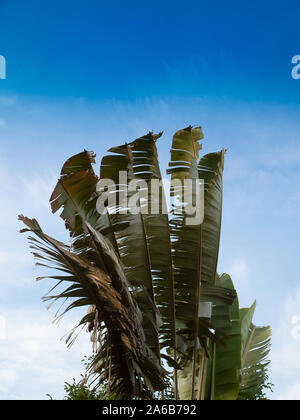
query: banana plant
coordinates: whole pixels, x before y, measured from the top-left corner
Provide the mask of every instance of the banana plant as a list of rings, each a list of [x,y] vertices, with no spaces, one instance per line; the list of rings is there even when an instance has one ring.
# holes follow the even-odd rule
[[[101,162],[99,175],[94,171],[95,154],[85,150],[67,160],[62,168],[60,177],[50,199],[52,213],[59,211],[70,234],[70,245],[63,244],[45,233],[35,219],[19,216],[26,226],[21,232],[30,232],[29,241],[38,265],[59,271],[47,278],[57,281],[45,301],[71,300],[70,304],[58,314],[59,317],[73,308],[87,307],[87,313],[66,339],[68,345],[72,345],[78,327],[87,329],[92,335],[94,356],[91,366],[99,386],[107,385],[107,393],[113,393],[118,399],[153,398],[155,392],[160,391],[163,399],[168,369],[173,369],[174,399],[222,399],[230,395],[220,389],[225,384],[216,376],[222,369],[222,353],[231,364],[231,379],[237,371],[242,373],[230,385],[235,397],[245,397],[251,393],[256,382],[264,377],[266,365],[258,360],[253,366],[253,358],[257,343],[263,343],[260,355],[265,355],[268,344],[268,332],[255,328],[249,320],[251,316],[244,311],[240,316],[235,291],[228,275],[217,276],[222,210],[222,180],[225,150],[199,157],[203,135],[201,127],[194,128],[190,126],[174,133],[168,172],[171,176],[170,200],[173,206],[171,211],[167,212],[167,196],[159,165],[156,143],[162,134],[149,133],[133,141],[110,149]],[[196,219],[192,222],[186,206],[184,181],[190,180],[192,187],[192,201],[198,204],[195,186],[201,185],[201,208],[196,208]],[[230,360],[230,348],[234,349],[235,360]],[[128,211],[132,202],[139,211]]]
[[[253,324],[252,320],[256,305],[255,301],[250,308],[244,308],[240,310],[242,346],[242,353],[241,364],[242,364],[240,388],[238,398],[240,400],[253,400],[265,397],[264,396],[264,384],[266,388],[272,389],[272,385],[267,383],[268,375],[267,369],[270,363],[267,359],[270,350],[271,336],[272,332],[270,326],[264,327],[258,327]]]
[[[231,308],[221,304],[216,304],[213,309],[212,318],[212,323],[225,332],[228,337],[226,348],[214,343],[211,346],[212,359],[207,361],[206,380],[205,386],[206,388],[203,392],[204,399],[211,400],[249,400],[260,399],[263,395],[263,388],[270,388],[266,382],[268,377],[267,370],[269,363],[267,357],[270,350],[271,331],[271,327],[256,327],[252,322],[256,305],[255,301],[250,308],[239,308],[238,298],[236,298]],[[222,284],[227,287],[233,288],[233,282],[228,274],[223,274],[217,277],[218,284]]]

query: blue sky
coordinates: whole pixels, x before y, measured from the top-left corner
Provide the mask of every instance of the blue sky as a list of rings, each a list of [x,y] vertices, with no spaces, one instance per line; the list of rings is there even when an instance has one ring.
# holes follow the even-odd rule
[[[257,298],[256,324],[270,324],[273,329],[273,339],[271,380],[275,385],[274,398],[300,398],[300,342],[292,336],[292,317],[300,314],[300,286],[299,239],[300,194],[298,183],[300,172],[300,81],[291,78],[291,58],[300,52],[299,3],[295,1],[225,2],[202,2],[152,1],[151,5],[133,1],[85,1],[12,1],[1,0],[0,54],[6,57],[8,79],[0,81],[0,192],[2,199],[0,226],[2,239],[0,243],[0,315],[6,324],[6,336],[0,339],[0,398],[42,398],[49,392],[59,399],[63,394],[63,382],[81,373],[80,358],[91,350],[88,340],[84,335],[70,352],[59,339],[77,317],[69,318],[58,328],[50,324],[55,311],[47,311],[39,299],[49,289],[49,284],[37,284],[32,280],[40,273],[34,269],[25,238],[18,234],[19,225],[16,218],[19,213],[37,217],[46,231],[65,240],[63,225],[57,217],[50,214],[48,200],[61,166],[69,156],[84,149],[95,150],[99,159],[109,147],[140,136],[151,129],[165,132],[159,144],[161,166],[166,169],[172,133],[190,124],[203,126],[205,153],[227,147],[224,180],[224,211],[219,270],[231,273],[244,307]]]

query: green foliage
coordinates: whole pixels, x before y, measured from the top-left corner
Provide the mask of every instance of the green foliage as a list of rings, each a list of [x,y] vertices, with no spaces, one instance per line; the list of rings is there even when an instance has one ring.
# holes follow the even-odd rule
[[[107,386],[107,382],[99,385],[92,384],[94,383],[90,381],[91,376],[89,368],[90,363],[93,361],[94,356],[86,357],[86,355],[82,361],[84,365],[84,373],[80,375],[81,379],[77,381],[74,377],[71,383],[65,382],[64,386],[65,396],[62,398],[65,400],[115,400],[117,396],[113,393],[107,392],[106,388]],[[172,380],[169,375],[165,379],[165,389],[163,395],[163,399],[170,400],[174,399],[174,393]],[[162,393],[157,392],[153,395],[153,399],[158,399],[158,400],[162,398]],[[51,401],[53,398],[50,394],[46,394]]]
[[[72,383],[65,382],[64,389],[66,393],[65,400],[96,400],[103,399],[103,392],[97,390],[93,388],[91,390],[88,386],[81,382],[77,383],[74,377]]]
[[[242,366],[241,357],[241,325],[239,311],[239,303],[237,297],[231,307],[219,303],[214,306],[212,316],[212,323],[218,328],[222,329],[228,338],[225,346],[213,344],[211,374],[211,384],[210,399],[215,400],[236,400],[239,393],[240,383],[240,370]],[[219,284],[233,289],[233,284],[229,275],[225,274],[217,277],[217,284]]]
[[[270,349],[271,331],[271,327],[256,327],[252,322],[256,306],[256,301],[251,307],[240,309],[237,297],[231,308],[221,304],[215,305],[213,309],[212,322],[216,327],[221,328],[223,332],[227,335],[226,346],[215,344],[212,347],[212,361],[207,372],[207,382],[206,399],[217,400],[254,400],[266,398],[265,390],[272,390],[272,385],[267,381],[269,380],[267,371],[269,363],[267,357]],[[233,288],[233,284],[229,275],[224,274],[217,277],[217,284],[223,284],[224,286]]]
[[[242,361],[241,380],[239,394],[239,399],[255,400],[260,399],[265,399],[264,389],[272,390],[272,384],[268,382],[268,378],[267,369],[270,362],[266,359],[270,351],[271,333],[271,327],[257,327],[252,322],[254,312],[256,306],[256,302],[249,308],[240,309],[241,326],[242,334]]]

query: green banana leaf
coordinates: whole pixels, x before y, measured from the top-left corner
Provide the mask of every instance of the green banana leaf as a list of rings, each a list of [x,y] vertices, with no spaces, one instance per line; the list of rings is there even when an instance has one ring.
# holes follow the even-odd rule
[[[176,318],[182,326],[177,335],[182,335],[182,331],[190,330],[190,337],[181,337],[179,350],[183,350],[182,343],[184,343],[184,351],[193,347],[192,358],[192,374],[187,373],[190,365],[189,361],[184,361],[184,371],[179,372],[181,385],[183,383],[183,374],[185,384],[190,379],[190,391],[186,391],[188,386],[184,385],[185,391],[180,390],[180,395],[190,393],[190,398],[194,399],[196,386],[197,367],[197,360],[200,349],[200,342],[205,348],[207,344],[207,337],[211,337],[212,326],[208,325],[206,329],[202,328],[202,334],[199,338],[199,324],[203,310],[203,306],[218,301],[231,305],[236,295],[234,290],[228,290],[224,287],[215,285],[221,224],[222,204],[222,178],[224,155],[225,151],[204,156],[198,162],[201,145],[197,142],[203,138],[201,127],[188,127],[174,134],[171,152],[171,161],[169,165],[168,173],[172,175],[172,182],[177,181],[183,182],[186,178],[195,182],[203,179],[204,219],[193,225],[188,223],[189,216],[183,211],[181,214],[173,210],[173,217],[170,222],[172,239],[175,287],[176,293]],[[171,189],[171,194],[178,202],[184,198],[185,187],[177,185]],[[215,331],[213,338],[217,340],[218,333]],[[206,318],[210,319],[211,314],[207,313]],[[194,203],[197,200],[193,196]]]
[[[239,305],[237,297],[231,307],[218,303],[214,307],[212,313],[212,324],[221,329],[227,335],[226,346],[224,347],[215,343],[213,345],[213,351],[211,367],[210,396],[210,400],[236,400],[238,396],[240,387],[241,352],[242,343],[241,330],[241,322],[239,312]],[[225,287],[233,289],[234,287],[231,279],[228,274],[222,274],[219,278],[217,275],[216,283]]]
[[[241,384],[238,399],[251,400],[259,399],[262,395],[263,389],[266,385],[266,381],[268,377],[267,370],[270,362],[267,359],[270,349],[270,344],[272,331],[270,327],[257,327],[252,323],[253,315],[255,308],[255,303],[249,308],[244,308],[240,310],[240,314],[242,326],[242,359]]]

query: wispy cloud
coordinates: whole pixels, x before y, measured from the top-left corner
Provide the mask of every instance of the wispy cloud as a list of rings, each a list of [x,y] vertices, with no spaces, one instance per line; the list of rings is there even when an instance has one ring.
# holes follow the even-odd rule
[[[83,356],[91,354],[91,348],[87,334],[83,332],[70,351],[60,338],[74,326],[75,320],[64,321],[60,329],[51,323],[51,315],[44,310],[39,311],[35,309],[20,309],[18,310],[4,310],[1,315],[5,317],[7,334],[5,340],[0,340],[0,399],[10,398],[29,399],[44,399],[47,392],[58,398],[63,397],[63,385],[65,381],[69,381],[75,376],[79,379],[83,369],[80,362]]]
[[[293,318],[300,315],[300,287],[298,286],[295,290],[291,290],[290,293],[285,293],[281,304],[277,306],[276,310],[279,315],[279,320],[273,327],[273,343],[271,355],[272,365],[272,374],[275,384],[276,397],[279,399],[300,399],[300,389],[299,385],[300,369],[299,361],[300,347],[300,340],[296,338],[293,333],[295,326]]]
[[[4,94],[0,95],[0,105],[5,106],[5,107],[15,105],[17,103],[18,99],[17,95],[2,95]]]
[[[287,386],[287,390],[278,396],[278,400],[300,400],[300,382],[298,382]]]

